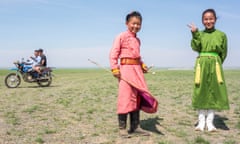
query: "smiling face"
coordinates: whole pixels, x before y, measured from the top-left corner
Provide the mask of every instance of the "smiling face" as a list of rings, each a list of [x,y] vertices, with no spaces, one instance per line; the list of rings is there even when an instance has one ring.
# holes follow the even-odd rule
[[[39,51],[34,51],[35,58],[36,57],[39,55]]]
[[[214,13],[212,12],[207,12],[205,13],[204,13],[202,18],[202,22],[206,29],[210,29],[214,28],[216,21],[216,17]]]
[[[141,27],[141,19],[138,17],[134,16],[130,18],[126,23],[127,27],[129,31],[136,34],[136,33],[140,31]]]

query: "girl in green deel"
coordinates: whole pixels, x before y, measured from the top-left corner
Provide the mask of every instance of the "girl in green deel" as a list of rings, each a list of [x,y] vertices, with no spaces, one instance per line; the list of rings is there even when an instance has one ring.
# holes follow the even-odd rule
[[[206,125],[207,130],[211,132],[217,130],[213,123],[215,110],[225,110],[229,109],[229,105],[227,93],[226,84],[224,77],[222,65],[227,55],[227,37],[224,33],[219,30],[215,29],[215,24],[217,20],[216,14],[214,9],[206,9],[202,14],[202,22],[206,29],[199,31],[197,27],[193,24],[189,24],[188,26],[191,30],[192,34],[191,46],[193,50],[199,53],[199,55],[196,60],[195,69],[195,82],[192,100],[192,104],[194,109],[198,110],[198,124],[195,128],[195,130],[200,131],[204,131]]]

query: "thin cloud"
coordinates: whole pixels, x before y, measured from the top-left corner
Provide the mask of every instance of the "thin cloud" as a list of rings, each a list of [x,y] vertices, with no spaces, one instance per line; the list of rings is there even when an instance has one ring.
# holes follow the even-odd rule
[[[40,5],[38,4],[42,5],[45,4],[43,5],[49,4],[50,1],[48,0],[1,0],[0,2],[0,6],[5,6],[10,7],[15,6],[19,6],[31,4],[35,4]]]
[[[220,17],[225,17],[231,19],[235,19],[239,20],[240,19],[240,15],[236,13],[233,13],[224,11],[220,11],[219,13]]]

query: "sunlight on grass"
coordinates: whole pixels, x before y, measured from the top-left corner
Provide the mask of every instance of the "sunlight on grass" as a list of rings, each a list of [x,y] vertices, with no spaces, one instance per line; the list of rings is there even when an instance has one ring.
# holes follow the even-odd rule
[[[126,140],[119,138],[118,131],[118,125],[116,109],[118,90],[118,81],[111,74],[99,69],[59,69],[54,72],[55,76],[51,87],[45,88],[40,88],[36,87],[31,84],[23,82],[19,88],[15,89],[7,89],[2,82],[0,86],[0,103],[0,120],[1,126],[0,133],[0,137],[9,143],[92,143],[96,144],[125,143],[153,144],[151,143],[164,144],[175,144],[176,142],[186,144],[201,144],[215,143],[234,144],[238,141],[240,125],[239,117],[240,109],[239,105],[240,103],[239,70],[234,71],[230,70],[226,71],[225,74],[231,106],[232,110],[224,112],[218,112],[219,117],[217,124],[220,127],[218,134],[200,133],[194,131],[194,125],[197,119],[197,114],[192,107],[191,102],[193,83],[193,70],[156,70],[155,76],[150,73],[145,75],[149,90],[152,94],[159,102],[159,107],[158,112],[151,114],[141,112],[140,117],[140,124],[142,128],[152,133],[151,137],[134,137]],[[2,81],[7,71],[0,71]],[[230,128],[230,131],[221,129],[224,126]],[[127,125],[129,129],[129,120]]]

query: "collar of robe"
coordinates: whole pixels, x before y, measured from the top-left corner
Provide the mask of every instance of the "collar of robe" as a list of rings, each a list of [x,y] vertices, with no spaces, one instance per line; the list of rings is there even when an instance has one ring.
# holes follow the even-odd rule
[[[133,36],[134,37],[138,36],[135,34],[137,33],[134,33],[129,30],[127,30],[129,34]]]
[[[205,29],[204,32],[211,33],[215,31],[216,29],[214,27],[210,29]]]

